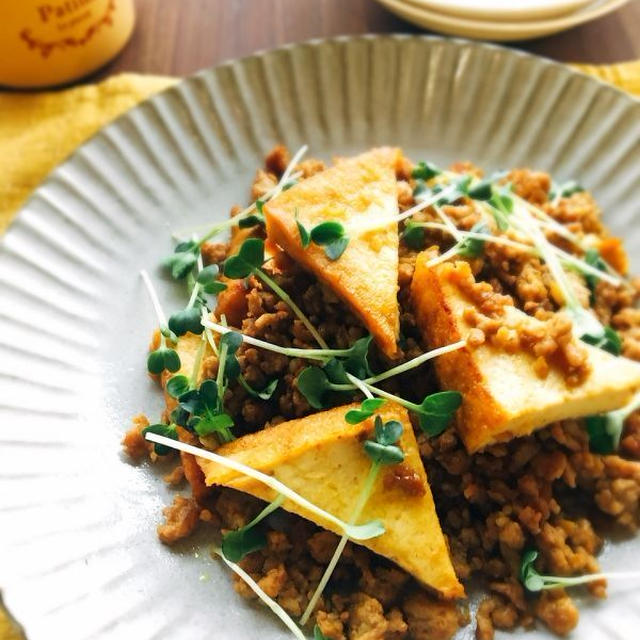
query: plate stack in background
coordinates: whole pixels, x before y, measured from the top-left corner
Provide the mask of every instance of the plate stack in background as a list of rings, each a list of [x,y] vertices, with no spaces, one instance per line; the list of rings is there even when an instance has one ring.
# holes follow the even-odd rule
[[[498,41],[522,40],[535,38],[559,32],[598,18],[617,9],[629,1],[626,0],[375,0],[396,15],[423,28],[457,36]]]

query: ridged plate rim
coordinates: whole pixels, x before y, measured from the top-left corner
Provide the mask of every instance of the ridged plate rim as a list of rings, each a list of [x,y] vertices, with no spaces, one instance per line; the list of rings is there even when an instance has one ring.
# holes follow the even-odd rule
[[[33,401],[31,406],[20,406],[18,411],[8,400],[0,401],[0,416],[11,417],[12,425],[20,423],[25,429],[24,436],[7,432],[1,439],[0,456],[11,449],[11,457],[4,458],[7,467],[0,466],[0,487],[11,487],[19,478],[20,486],[30,486],[32,478],[23,468],[11,468],[19,459],[20,451],[34,452],[40,449],[61,451],[70,447],[81,447],[88,444],[77,438],[72,442],[56,439],[60,432],[43,430],[43,421],[46,417],[47,427],[72,421],[70,439],[83,426],[86,415],[84,409],[78,413],[79,418],[69,417],[68,407],[58,397],[67,394],[76,400],[85,378],[93,383],[87,386],[87,400],[100,402],[92,385],[99,379],[113,381],[106,373],[93,371],[91,351],[109,329],[96,311],[94,298],[100,300],[91,284],[97,281],[105,286],[105,291],[111,291],[114,286],[113,281],[122,275],[112,253],[113,247],[104,240],[104,234],[111,234],[108,239],[120,237],[131,238],[131,246],[136,247],[137,229],[147,230],[150,220],[156,225],[159,214],[169,215],[165,209],[170,209],[173,201],[164,201],[163,196],[178,198],[185,207],[193,204],[191,198],[206,205],[207,199],[196,190],[204,187],[201,167],[192,162],[193,157],[202,159],[206,144],[201,140],[202,147],[195,156],[188,155],[195,152],[189,145],[189,138],[177,134],[196,131],[201,135],[207,133],[198,129],[203,123],[196,121],[204,115],[197,109],[203,105],[190,105],[191,129],[179,119],[184,115],[175,105],[185,106],[190,99],[195,99],[198,90],[228,72],[237,81],[237,75],[258,67],[272,73],[265,86],[270,89],[286,86],[277,75],[280,63],[291,63],[307,54],[313,57],[326,56],[322,60],[331,59],[330,52],[338,50],[344,54],[346,62],[358,65],[367,64],[373,67],[371,60],[364,61],[363,51],[374,58],[386,47],[385,52],[391,51],[398,55],[401,48],[406,52],[413,47],[428,56],[436,56],[432,71],[434,81],[438,80],[439,64],[457,63],[452,69],[457,72],[473,65],[474,59],[491,60],[514,73],[519,64],[533,65],[537,82],[546,82],[553,98],[558,100],[561,90],[584,92],[591,96],[595,105],[600,100],[620,110],[619,118],[629,109],[640,115],[640,101],[599,80],[549,61],[523,52],[507,50],[495,45],[474,43],[458,39],[446,39],[435,36],[421,36],[399,35],[379,36],[369,35],[354,37],[346,36],[324,40],[316,39],[300,44],[288,45],[275,50],[260,52],[246,58],[225,62],[212,69],[202,71],[146,101],[117,119],[94,136],[75,152],[46,179],[27,202],[0,244],[0,292],[15,303],[19,311],[39,309],[43,301],[34,298],[27,288],[30,283],[46,284],[42,297],[49,303],[50,322],[54,323],[50,333],[43,332],[32,314],[25,316],[29,322],[24,326],[12,321],[11,316],[15,309],[0,310],[0,351],[6,361],[16,366],[26,362],[30,365],[9,373],[0,363],[0,384],[7,384],[7,389],[11,389],[11,400],[21,399],[24,389],[37,389],[38,396],[49,408]],[[159,504],[158,489],[151,474],[133,469],[126,479],[133,481],[149,502],[142,501],[140,505],[126,505],[129,525],[136,525],[132,516],[150,506],[156,508]],[[153,167],[140,167],[123,153],[117,154],[126,144],[124,133],[133,134],[141,131],[152,138],[156,148],[151,150],[149,141],[145,141],[146,147],[126,147],[131,154],[150,153],[149,158],[158,164]],[[117,565],[99,568],[102,573],[96,573],[97,578],[104,578],[104,585],[127,584],[131,568],[126,565],[132,559],[126,555],[127,548],[115,544],[114,556],[122,565],[121,573],[111,576],[107,570]],[[111,446],[117,446],[117,433],[104,431],[92,433],[104,453],[96,463],[109,470],[116,469],[110,457]],[[4,590],[8,606],[21,614],[29,610],[25,603],[25,592],[12,575],[10,587]],[[118,620],[110,620],[103,629],[79,629],[74,637],[82,638],[97,637],[119,637]],[[278,121],[279,112],[269,112],[273,119],[266,124],[260,120],[260,109],[249,110],[253,137],[263,127],[270,126],[272,134],[283,124]],[[346,134],[348,141],[339,143],[347,146],[352,143],[360,148],[376,141],[358,142],[366,133],[359,120],[349,121],[351,127]],[[32,255],[24,255],[24,247],[37,248],[41,253],[37,256],[45,263],[63,256],[63,263],[59,263],[59,272],[39,269]],[[105,198],[95,214],[100,213],[96,218],[77,218],[76,202],[82,202],[84,208],[94,203],[94,192]],[[6,525],[0,532],[0,540],[9,539],[8,514],[26,511],[15,504],[0,504],[0,521]],[[30,618],[30,613],[21,616],[28,632],[34,639],[44,637],[41,623]],[[68,381],[57,379],[51,380],[50,373],[70,358],[72,386]],[[224,167],[221,163],[217,169],[221,183],[223,179],[239,182],[229,191],[235,199],[240,183],[246,186],[247,176],[238,181],[238,175],[223,171]],[[109,173],[114,166],[129,172],[120,177],[133,175],[135,179],[118,190],[113,187],[113,179],[118,184],[118,176]],[[262,620],[234,598],[229,603],[243,615],[237,621]],[[258,153],[258,147],[251,149],[252,158],[237,158],[230,163],[233,170],[240,168],[248,170]],[[193,573],[192,558],[185,556],[181,558],[172,557],[167,563]],[[168,623],[164,621],[156,628],[146,629],[148,637],[163,637]],[[433,77],[426,73],[424,102],[437,100],[437,93],[429,93],[429,81]],[[168,158],[160,155],[166,140],[175,140],[173,152]],[[96,248],[103,256],[88,261],[87,247]],[[175,175],[185,176],[192,181],[185,192]],[[70,513],[77,496],[69,494],[63,501]],[[53,219],[66,226],[62,235],[48,224]],[[122,229],[104,214],[119,211],[118,222],[123,224]],[[146,397],[150,395],[150,391],[137,381],[134,389]],[[455,91],[458,78],[454,76],[448,79],[448,89]],[[66,335],[64,330],[69,322],[75,322],[73,336]],[[126,296],[139,295],[139,291],[129,283]],[[207,144],[224,144],[216,132]],[[123,530],[122,536],[129,542],[136,531]],[[153,549],[154,558],[163,558],[167,551]],[[44,477],[58,479],[60,475],[50,469]],[[48,531],[53,538],[71,534],[58,531]],[[145,254],[145,266],[153,267],[155,261]],[[51,456],[42,456],[38,459],[45,465],[51,463]],[[38,349],[49,348],[44,359],[39,357]],[[623,210],[625,220],[633,220],[633,213]],[[83,610],[94,611],[85,599],[82,603]],[[158,192],[154,192],[143,183],[147,178]],[[97,527],[105,514],[95,513]],[[296,76],[294,71],[292,77],[298,82],[304,81],[305,76]],[[73,244],[65,244],[68,234],[76,240]],[[89,222],[99,227],[98,235],[90,228]],[[46,300],[50,290],[58,294],[51,300]],[[99,473],[95,470],[79,468],[82,473]],[[234,131],[226,130],[229,140],[233,141]],[[138,335],[131,348],[140,348]],[[110,487],[97,484],[99,489],[109,492]],[[106,264],[115,274],[104,274]],[[7,576],[6,568],[0,567],[0,576]],[[35,584],[29,590],[37,594],[39,589]],[[25,280],[26,284],[14,282],[15,277]],[[21,342],[27,336],[29,340],[26,348]],[[83,274],[73,270],[79,266],[83,267]],[[634,152],[633,147],[622,155],[623,162],[627,153]],[[585,119],[589,117],[591,107],[584,112]],[[367,113],[367,117],[375,118],[378,113]],[[326,155],[333,147],[320,150]],[[75,484],[70,482],[63,486],[75,488]],[[144,321],[153,324],[147,313]],[[563,146],[557,148],[561,160]],[[118,499],[131,495],[118,493]],[[42,209],[55,217],[47,218]],[[373,127],[372,120],[362,125]],[[382,72],[372,74],[374,81]],[[239,89],[246,91],[248,87],[238,85]],[[277,632],[273,637],[287,637]],[[526,113],[527,106],[523,101],[522,108]],[[37,540],[31,551],[38,549]],[[182,115],[177,118],[171,109]],[[143,377],[139,369],[135,376]],[[96,507],[91,501],[86,507]],[[295,138],[287,129],[285,134]],[[147,169],[156,173],[144,174]],[[172,292],[163,291],[169,298]],[[440,124],[449,126],[445,119]],[[636,169],[635,180],[640,178]],[[305,127],[298,121],[301,131]],[[615,125],[608,123],[610,131]],[[547,71],[553,78],[546,78]],[[565,166],[556,158],[558,165]],[[120,530],[115,526],[112,533]],[[95,554],[85,557],[94,559]],[[509,86],[503,89],[508,94]],[[537,636],[530,634],[532,640]]]

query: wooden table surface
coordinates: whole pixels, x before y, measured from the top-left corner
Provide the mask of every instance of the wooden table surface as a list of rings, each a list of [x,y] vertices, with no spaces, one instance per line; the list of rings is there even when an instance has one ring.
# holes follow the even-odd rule
[[[138,14],[135,32],[131,40],[119,57],[100,72],[101,77],[121,70],[176,75],[184,75],[227,59],[246,55],[258,50],[307,39],[345,34],[401,32],[418,33],[423,31],[393,15],[372,0],[136,0]],[[507,44],[564,62],[609,63],[640,58],[640,0],[633,0],[616,12],[597,20],[556,35],[531,41]]]

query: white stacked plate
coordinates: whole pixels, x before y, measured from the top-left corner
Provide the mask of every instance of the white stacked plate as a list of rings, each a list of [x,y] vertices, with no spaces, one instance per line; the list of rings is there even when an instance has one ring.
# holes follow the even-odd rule
[[[421,27],[447,34],[471,38],[504,41],[531,39],[559,32],[601,17],[623,6],[629,0],[421,0],[376,0],[382,5],[400,17]]]

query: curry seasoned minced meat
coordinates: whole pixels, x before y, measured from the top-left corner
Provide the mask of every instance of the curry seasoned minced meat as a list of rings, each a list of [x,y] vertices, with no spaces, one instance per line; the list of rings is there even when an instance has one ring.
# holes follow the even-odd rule
[[[528,595],[518,577],[523,550],[534,546],[540,553],[540,569],[548,574],[567,575],[596,572],[604,532],[614,526],[632,535],[640,522],[640,415],[634,414],[627,420],[617,455],[592,454],[584,420],[572,419],[554,423],[534,433],[469,454],[453,426],[430,438],[414,424],[420,452],[457,576],[464,583],[477,577],[486,590],[475,617],[477,639],[490,640],[495,630],[542,625],[563,636],[579,621],[576,606],[564,588]],[[578,384],[589,370],[580,345],[570,341],[571,322],[557,312],[563,300],[544,260],[516,248],[487,242],[481,255],[466,258],[474,278],[461,283],[476,306],[467,319],[474,327],[467,340],[472,349],[488,341],[505,351],[529,350],[542,357],[537,374],[562,361],[569,384]],[[471,621],[465,601],[442,601],[393,563],[349,542],[313,616],[322,634],[334,640],[446,640]],[[278,510],[266,519],[267,546],[246,556],[239,564],[294,618],[301,616],[338,542],[338,537],[297,516]],[[225,391],[224,406],[235,422],[234,437],[257,431],[316,411],[296,386],[296,377],[308,362],[244,344],[237,354],[243,377],[252,388],[261,389],[272,379],[279,379],[275,394],[267,401],[249,394],[243,386],[234,383]],[[173,487],[186,477],[193,495],[179,495],[164,510],[165,522],[158,527],[158,536],[167,544],[177,543],[198,528],[210,528],[212,536],[246,525],[263,507],[259,500],[231,489],[205,487],[201,470],[190,455],[182,454],[165,479]],[[278,345],[315,348],[313,337],[287,304],[253,274],[243,281],[229,281],[213,314],[249,335]],[[619,241],[608,234],[592,196],[583,191],[553,197],[549,174],[518,168],[501,178],[519,195],[572,232],[589,236],[599,246],[602,257],[621,274],[627,271],[627,259]],[[332,348],[347,348],[368,333],[362,322],[326,285],[281,253],[263,268],[291,297]],[[578,298],[620,336],[622,355],[640,361],[640,310],[636,309],[640,280],[628,279],[622,287],[600,280],[591,289],[583,276],[566,271]],[[392,362],[372,344],[369,354],[372,369],[379,371],[422,354],[426,348],[414,314],[410,289],[418,250],[405,244],[401,233],[398,275],[400,318],[399,352]],[[439,388],[434,368],[430,362],[378,384],[381,388],[417,402]],[[287,150],[279,146],[269,153],[252,186],[250,195],[252,202],[274,188],[291,159]],[[230,243],[207,243],[201,248],[205,264],[221,264],[247,236],[265,237],[263,226],[233,230]],[[497,319],[502,305],[513,305],[544,323],[545,331],[535,334],[502,329]],[[396,169],[398,207],[403,212],[414,206],[413,162],[403,157]],[[139,415],[122,443],[132,458],[158,458],[140,432],[149,422]],[[441,208],[458,229],[470,231],[480,220],[477,212],[464,197]],[[424,247],[437,256],[455,244],[450,235],[436,228],[424,228]],[[420,489],[411,470],[399,465],[385,472],[384,483],[400,483],[409,493]],[[301,181],[325,169],[322,160],[304,160],[295,169]],[[179,428],[180,440],[215,449],[215,442]],[[440,222],[440,218],[431,207],[414,215],[415,222]],[[219,373],[215,354],[204,361],[205,376],[213,378]],[[592,597],[605,598],[607,585],[602,581],[587,585]],[[234,575],[234,589],[246,598],[255,598],[254,592]],[[574,247],[550,228],[546,231],[556,244],[571,253]],[[480,169],[458,162],[451,170],[482,176]],[[336,397],[334,405],[363,399],[356,391]],[[551,358],[560,351],[566,358]]]

